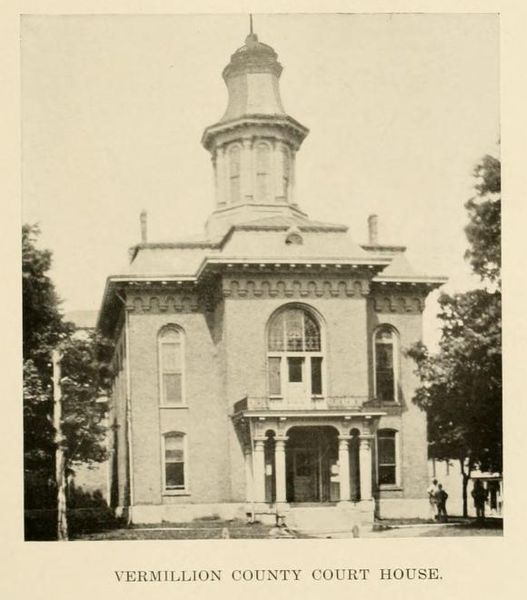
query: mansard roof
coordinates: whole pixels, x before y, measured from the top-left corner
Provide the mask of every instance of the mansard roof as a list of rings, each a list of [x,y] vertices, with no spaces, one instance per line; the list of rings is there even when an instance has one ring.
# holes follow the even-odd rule
[[[415,272],[406,259],[403,246],[357,245],[349,234],[347,226],[316,221],[300,216],[273,216],[240,223],[232,226],[222,238],[213,240],[195,238],[172,242],[142,243],[132,248],[130,264],[124,273],[108,277],[99,323],[109,303],[113,288],[133,282],[137,285],[152,282],[199,282],[205,272],[210,270],[260,268],[272,265],[274,269],[306,268],[310,269],[334,267],[338,269],[358,267],[368,269],[373,284],[422,284],[427,290],[443,283],[446,279],[421,275]],[[290,234],[294,234],[294,243],[289,242]]]
[[[217,240],[195,239],[172,242],[142,243],[134,247],[131,252],[132,259],[127,273],[132,277],[165,276],[199,277],[207,262],[235,262],[246,261],[267,262],[271,261],[283,263],[303,261],[332,263],[336,262],[378,265],[380,269],[390,263],[390,258],[367,252],[354,242],[348,233],[348,226],[315,221],[299,216],[273,216],[240,223],[231,226],[227,233]],[[300,237],[300,243],[289,244],[287,234],[292,231],[297,232]]]

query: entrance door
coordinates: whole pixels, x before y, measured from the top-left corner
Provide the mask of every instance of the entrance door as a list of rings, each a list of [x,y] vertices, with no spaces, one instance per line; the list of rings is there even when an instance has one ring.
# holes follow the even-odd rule
[[[307,397],[305,358],[303,357],[290,357],[287,358],[287,403],[291,406],[298,406],[305,405]]]
[[[338,458],[338,433],[334,428],[321,426],[301,427],[291,427],[288,433],[288,440],[286,448],[287,496],[288,502],[302,503],[334,501],[338,499],[338,489],[332,489],[332,465],[336,465]]]
[[[319,466],[317,458],[317,453],[311,448],[298,448],[294,450],[293,461],[293,476],[294,498],[294,502],[315,502],[319,500],[318,493]]]

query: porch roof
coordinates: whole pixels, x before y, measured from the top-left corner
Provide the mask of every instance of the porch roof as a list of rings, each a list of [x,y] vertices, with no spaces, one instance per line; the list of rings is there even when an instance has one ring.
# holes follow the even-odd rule
[[[368,404],[368,398],[359,396],[349,396],[329,397],[311,402],[311,406],[281,406],[280,402],[267,397],[255,397],[248,396],[236,402],[233,407],[233,417],[243,417],[256,418],[277,417],[281,418],[288,417],[310,418],[331,417],[383,417],[387,412]]]

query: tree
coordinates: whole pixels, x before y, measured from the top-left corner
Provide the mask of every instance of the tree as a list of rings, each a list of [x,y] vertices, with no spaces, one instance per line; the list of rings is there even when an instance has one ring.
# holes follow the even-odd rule
[[[72,333],[73,325],[64,321],[63,316],[60,311],[60,300],[56,292],[55,287],[48,274],[51,267],[52,256],[50,251],[39,249],[36,244],[40,231],[39,226],[25,224],[22,229],[22,284],[23,306],[23,361],[31,360],[42,377],[50,374],[50,351],[62,340]]]
[[[104,424],[105,410],[105,403],[99,403],[100,394],[104,392],[107,384],[110,380],[103,358],[104,341],[94,333],[86,337],[72,337],[61,344],[60,350],[54,350],[52,354],[54,385],[54,399],[53,418],[55,438],[55,478],[57,490],[57,531],[59,540],[68,539],[67,507],[67,472],[77,463],[85,463],[100,462],[106,458],[104,443],[106,428]]]
[[[63,415],[62,421],[63,445],[67,466],[72,468],[75,464],[101,462],[106,458],[104,443],[106,431],[103,421],[106,412],[105,395],[108,391],[111,380],[111,368],[107,361],[110,355],[111,343],[95,331],[82,338],[69,338],[62,346],[62,393]]]
[[[109,383],[109,368],[107,363],[109,343],[95,333],[81,338],[76,336],[73,324],[66,322],[60,310],[60,300],[48,273],[51,266],[51,251],[37,248],[39,229],[36,225],[24,225],[22,231],[23,327],[23,372],[25,505],[26,509],[49,507],[56,492],[55,469],[55,457],[58,444],[65,463],[58,470],[64,475],[77,463],[99,462],[105,458],[103,417],[105,408],[97,400],[106,390]],[[56,428],[53,424],[53,385],[52,352],[60,349],[62,373],[55,387],[59,386],[61,394],[61,416]]]
[[[53,475],[53,429],[50,417],[52,406],[51,399],[52,391],[51,384],[52,380],[51,355],[52,350],[73,331],[73,326],[65,322],[59,308],[60,302],[53,283],[48,275],[51,264],[51,252],[37,248],[37,241],[40,231],[38,225],[25,224],[22,229],[22,289],[23,311],[23,366],[24,384],[23,388],[24,422],[24,455],[26,506],[35,506],[45,501],[47,482]]]
[[[499,284],[501,264],[501,173],[499,160],[487,154],[473,172],[478,182],[475,187],[477,195],[467,201],[465,205],[469,215],[469,224],[464,228],[470,245],[465,254],[473,269],[484,281],[495,282]]]
[[[470,246],[465,256],[486,287],[452,295],[444,293],[439,298],[440,311],[438,315],[442,325],[442,333],[438,352],[432,355],[422,343],[415,346],[407,353],[416,361],[418,375],[421,382],[414,395],[413,401],[427,412],[430,457],[442,460],[458,458],[463,481],[463,514],[467,516],[467,486],[473,469],[502,471],[502,369],[500,263],[500,184],[499,161],[487,155],[475,170],[477,195],[466,203],[470,222],[465,229]]]

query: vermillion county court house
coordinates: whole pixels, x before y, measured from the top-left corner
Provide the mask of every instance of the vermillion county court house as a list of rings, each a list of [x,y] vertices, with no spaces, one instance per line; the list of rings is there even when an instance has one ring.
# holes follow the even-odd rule
[[[426,416],[410,402],[416,381],[413,364],[402,351],[421,339],[422,315],[426,294],[444,280],[414,274],[404,257],[405,248],[378,244],[376,216],[370,217],[370,242],[361,246],[350,237],[346,226],[310,220],[294,197],[296,154],[309,130],[286,113],[280,99],[279,80],[282,69],[274,50],[251,33],[223,71],[229,98],[224,118],[205,129],[201,142],[212,156],[216,198],[202,241],[147,242],[145,213],[142,217],[142,242],[133,248],[128,274],[108,277],[98,324],[99,329],[116,340],[114,384],[111,407],[111,503],[118,511],[129,515],[133,522],[181,521],[213,515],[229,518],[251,514],[265,521],[280,512],[290,525],[372,523],[374,512],[383,517],[428,515]]]

